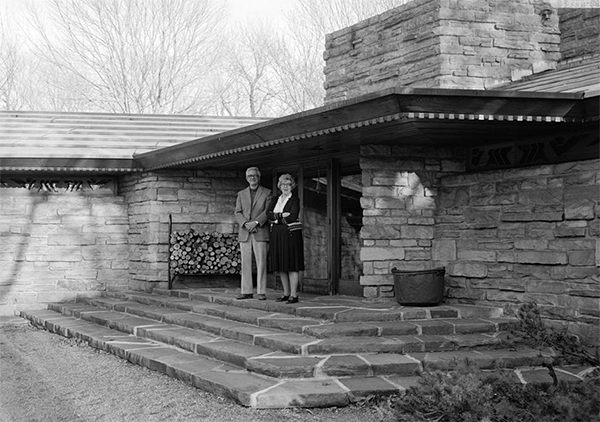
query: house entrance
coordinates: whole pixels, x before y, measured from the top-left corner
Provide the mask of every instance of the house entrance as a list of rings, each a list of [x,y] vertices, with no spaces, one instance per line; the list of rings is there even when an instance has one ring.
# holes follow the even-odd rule
[[[277,169],[275,177],[287,171],[297,176],[298,186],[295,194],[299,195],[302,206],[301,219],[304,225],[305,247],[305,271],[303,272],[301,285],[303,292],[326,295],[335,294],[362,296],[363,292],[359,282],[362,271],[362,264],[360,260],[360,230],[362,226],[362,209],[360,203],[362,192],[362,176],[358,174],[342,174],[341,168],[335,160],[330,160],[321,166],[304,166],[300,169],[292,170]]]

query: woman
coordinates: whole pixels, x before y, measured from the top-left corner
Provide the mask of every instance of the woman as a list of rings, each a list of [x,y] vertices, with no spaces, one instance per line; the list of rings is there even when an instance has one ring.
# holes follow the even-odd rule
[[[274,196],[267,208],[267,216],[270,222],[271,229],[270,234],[269,263],[271,271],[279,274],[285,294],[276,301],[292,304],[298,302],[298,296],[297,292],[299,281],[299,272],[304,270],[303,236],[302,230],[290,231],[287,224],[298,221],[300,209],[300,202],[298,197],[291,194],[296,185],[294,178],[289,174],[283,174],[279,177],[277,186],[282,193],[278,196]]]

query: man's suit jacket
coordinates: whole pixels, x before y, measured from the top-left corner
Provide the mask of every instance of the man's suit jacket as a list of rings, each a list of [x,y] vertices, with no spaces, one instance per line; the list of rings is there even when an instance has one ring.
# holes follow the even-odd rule
[[[248,240],[250,235],[249,231],[243,227],[244,223],[251,221],[256,221],[259,223],[255,233],[255,239],[259,241],[269,241],[269,231],[267,223],[267,219],[266,210],[271,198],[271,190],[259,185],[253,203],[251,203],[251,196],[249,187],[238,192],[236,201],[235,214],[235,218],[239,225],[238,238],[239,242],[244,242]]]

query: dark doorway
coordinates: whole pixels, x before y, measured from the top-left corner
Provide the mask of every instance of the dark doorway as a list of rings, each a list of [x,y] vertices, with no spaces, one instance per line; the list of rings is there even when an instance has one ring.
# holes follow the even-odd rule
[[[304,226],[306,268],[302,275],[302,291],[321,295],[336,294],[362,296],[363,292],[360,282],[362,267],[360,260],[360,230],[362,226],[362,209],[360,203],[362,192],[362,174],[344,174],[335,159],[303,167],[294,171],[277,169],[275,177],[288,171],[298,177],[297,193],[300,197],[303,206],[302,219]]]

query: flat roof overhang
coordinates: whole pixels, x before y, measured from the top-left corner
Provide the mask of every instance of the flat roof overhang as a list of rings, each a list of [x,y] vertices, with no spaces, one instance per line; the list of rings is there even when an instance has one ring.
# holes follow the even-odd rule
[[[137,163],[146,170],[215,168],[220,169],[237,169],[255,165],[266,170],[300,165],[307,169],[324,165],[329,158],[338,159],[344,172],[355,172],[359,170],[359,151],[361,145],[376,144],[404,146],[483,147],[496,144],[554,136],[571,136],[575,133],[598,133],[598,97],[586,98],[583,93],[554,93],[406,88],[393,88],[242,128],[226,132],[135,156]]]

